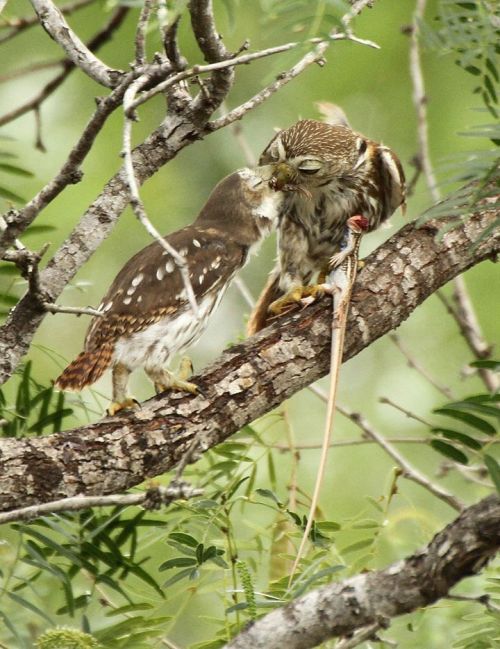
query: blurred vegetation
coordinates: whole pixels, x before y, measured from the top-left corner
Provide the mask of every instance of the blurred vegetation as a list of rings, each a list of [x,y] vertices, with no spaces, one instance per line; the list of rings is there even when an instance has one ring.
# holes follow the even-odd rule
[[[67,646],[141,649],[160,646],[216,649],[240,627],[271,608],[320,584],[388,564],[416,550],[455,515],[450,508],[417,485],[404,480],[381,448],[362,439],[352,422],[337,416],[335,438],[353,442],[333,449],[309,552],[297,580],[287,588],[290,557],[301,534],[315,477],[325,409],[318,397],[307,390],[207,454],[183,475],[206,490],[204,497],[157,512],[115,507],[46,517],[0,529],[0,646],[15,648]],[[447,398],[416,370],[388,337],[378,341],[341,369],[340,403],[364,416],[388,438],[409,439],[397,447],[417,467],[469,504],[499,487],[496,445],[497,397],[486,392],[473,364],[477,363],[439,299],[433,295],[397,332],[414,359],[446,390]],[[409,30],[415,2],[378,0],[353,23],[358,36],[377,42],[379,51],[350,41],[331,44],[326,67],[313,67],[244,119],[241,130],[256,158],[277,127],[285,127],[302,117],[319,118],[316,102],[335,102],[345,110],[354,128],[393,147],[410,177],[417,149],[416,121],[408,63]],[[422,61],[427,93],[431,153],[443,195],[473,179],[489,192],[498,166],[498,35],[500,20],[495,2],[429,0],[424,24]],[[85,317],[48,314],[22,367],[0,392],[2,435],[14,436],[46,434],[100,418],[110,392],[109,377],[79,396],[54,393],[50,383],[80,350],[87,323]],[[0,135],[0,198],[3,210],[30,197],[56,174],[94,107],[95,84],[76,71],[40,108],[45,152],[36,147],[35,115],[30,113],[4,126]],[[169,232],[191,222],[216,182],[247,161],[230,127],[190,146],[144,185],[141,193],[151,219],[160,231]],[[330,0],[216,0],[217,27],[233,52],[248,38],[253,50],[330,32],[346,9],[346,2]],[[477,649],[500,646],[499,617],[472,602],[445,601],[394,621],[385,635],[407,649],[454,647]],[[85,162],[83,183],[68,187],[42,214],[21,239],[33,250],[51,242],[46,259],[58,248],[107,180],[120,166],[122,116],[116,111]],[[150,240],[128,209],[114,231],[61,296],[60,303],[76,306],[96,305],[122,264]],[[247,305],[234,286],[191,356],[200,368],[243,335]],[[498,302],[500,279],[490,262],[469,270],[465,280],[487,342],[499,345]],[[1,46],[0,74],[43,60],[56,60],[61,54],[42,29],[36,26]],[[244,101],[299,58],[296,51],[239,67],[227,109]],[[99,52],[106,63],[126,69],[133,56],[133,41],[140,3],[126,3],[133,7],[118,35]],[[55,73],[48,69],[2,83],[0,115],[32,96]],[[116,2],[95,2],[68,18],[82,39],[90,37]],[[276,242],[271,238],[241,275],[256,296],[273,262]],[[6,312],[24,292],[25,283],[12,266],[0,263],[0,306]],[[480,576],[466,581],[455,590],[462,595],[499,594],[498,566],[493,565]],[[157,98],[142,108],[133,134],[138,143],[163,117],[163,102]],[[433,203],[421,177],[409,202],[408,219],[420,216]],[[190,62],[201,62],[187,20],[180,25],[180,46]],[[28,1],[14,0],[3,10],[2,19],[31,14]],[[140,400],[151,396],[151,384],[138,372],[132,386]],[[385,229],[363,240],[365,253],[388,237]],[[152,29],[148,53],[161,48]],[[41,633],[59,626],[81,631],[70,640],[71,630]],[[406,221],[396,216],[393,231]],[[168,485],[170,475],[156,480]]]

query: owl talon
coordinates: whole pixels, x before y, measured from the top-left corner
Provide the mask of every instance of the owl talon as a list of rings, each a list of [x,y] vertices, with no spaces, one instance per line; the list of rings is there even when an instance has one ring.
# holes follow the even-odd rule
[[[308,306],[325,293],[325,288],[324,283],[306,286],[299,286],[292,289],[282,297],[270,304],[268,311],[274,316],[283,315],[292,310],[293,306],[296,305]]]
[[[107,408],[106,412],[108,416],[115,416],[119,412],[123,410],[133,410],[142,407],[139,401],[132,397],[128,397],[122,401],[112,401]]]

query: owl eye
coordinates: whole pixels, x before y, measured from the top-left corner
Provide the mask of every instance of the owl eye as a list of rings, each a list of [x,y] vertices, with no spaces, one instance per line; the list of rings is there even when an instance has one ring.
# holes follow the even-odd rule
[[[303,160],[298,166],[298,170],[306,174],[311,175],[315,174],[321,169],[321,165],[320,161],[316,160]]]

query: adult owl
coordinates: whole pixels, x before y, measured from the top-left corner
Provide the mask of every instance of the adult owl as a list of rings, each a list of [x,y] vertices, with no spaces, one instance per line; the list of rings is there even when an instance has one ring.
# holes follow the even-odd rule
[[[246,168],[229,175],[216,186],[193,224],[167,236],[166,240],[187,262],[190,280],[199,308],[198,319],[194,316],[179,269],[172,257],[158,241],[153,242],[130,259],[118,274],[98,308],[102,315],[91,321],[85,340],[84,351],[61,373],[55,385],[63,390],[79,390],[99,379],[108,367],[112,367],[112,400],[107,413],[112,415],[137,403],[127,393],[128,376],[135,368],[143,367],[158,393],[168,388],[196,392],[197,386],[189,382],[188,364],[183,365],[181,375],[176,376],[165,367],[173,355],[182,352],[199,338],[207,325],[209,317],[219,303],[231,280],[265,236],[276,226],[282,195],[269,186],[270,168],[262,167],[255,170]]]
[[[405,180],[402,167],[395,153],[385,146],[367,138],[353,130],[342,120],[334,124],[305,119],[276,134],[262,153],[259,164],[272,166],[271,187],[285,192],[278,224],[278,260],[249,320],[248,331],[251,335],[265,326],[270,315],[278,315],[291,304],[299,302],[306,295],[315,295],[320,289],[315,285],[309,285],[314,276],[327,272],[332,258],[336,255],[345,232],[347,220],[358,214],[368,220],[367,231],[373,231],[400,206],[405,207]]]

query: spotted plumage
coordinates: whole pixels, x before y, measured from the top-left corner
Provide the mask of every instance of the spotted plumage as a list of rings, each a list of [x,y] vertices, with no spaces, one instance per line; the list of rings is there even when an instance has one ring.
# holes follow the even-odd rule
[[[187,297],[186,288],[177,264],[160,243],[155,241],[132,257],[118,274],[99,306],[102,316],[93,318],[86,335],[84,351],[68,366],[57,380],[56,385],[62,389],[79,390],[97,380],[109,366],[113,367],[113,412],[133,404],[126,394],[128,374],[141,366],[159,390],[170,387],[194,390],[195,386],[186,382],[186,376],[178,382],[164,367],[174,354],[181,353],[199,338],[206,326],[210,315],[217,306],[234,275],[245,263],[250,253],[276,224],[282,195],[269,187],[270,170],[263,167],[255,171],[243,169],[227,177],[214,190],[193,224],[167,236],[166,240],[187,262],[190,280],[199,307],[199,317],[195,318]]]
[[[373,141],[354,131],[345,123],[329,124],[313,120],[301,120],[289,128],[278,133],[265,149],[260,159],[260,164],[271,165],[274,171],[271,186],[286,193],[279,218],[278,237],[278,263],[273,270],[250,319],[248,329],[251,335],[266,325],[269,310],[283,302],[282,296],[292,296],[291,302],[301,296],[303,287],[309,284],[317,273],[326,269],[341,243],[349,217],[360,214],[368,219],[368,231],[374,230],[400,206],[405,205],[405,183],[403,170],[397,157],[388,147]]]

